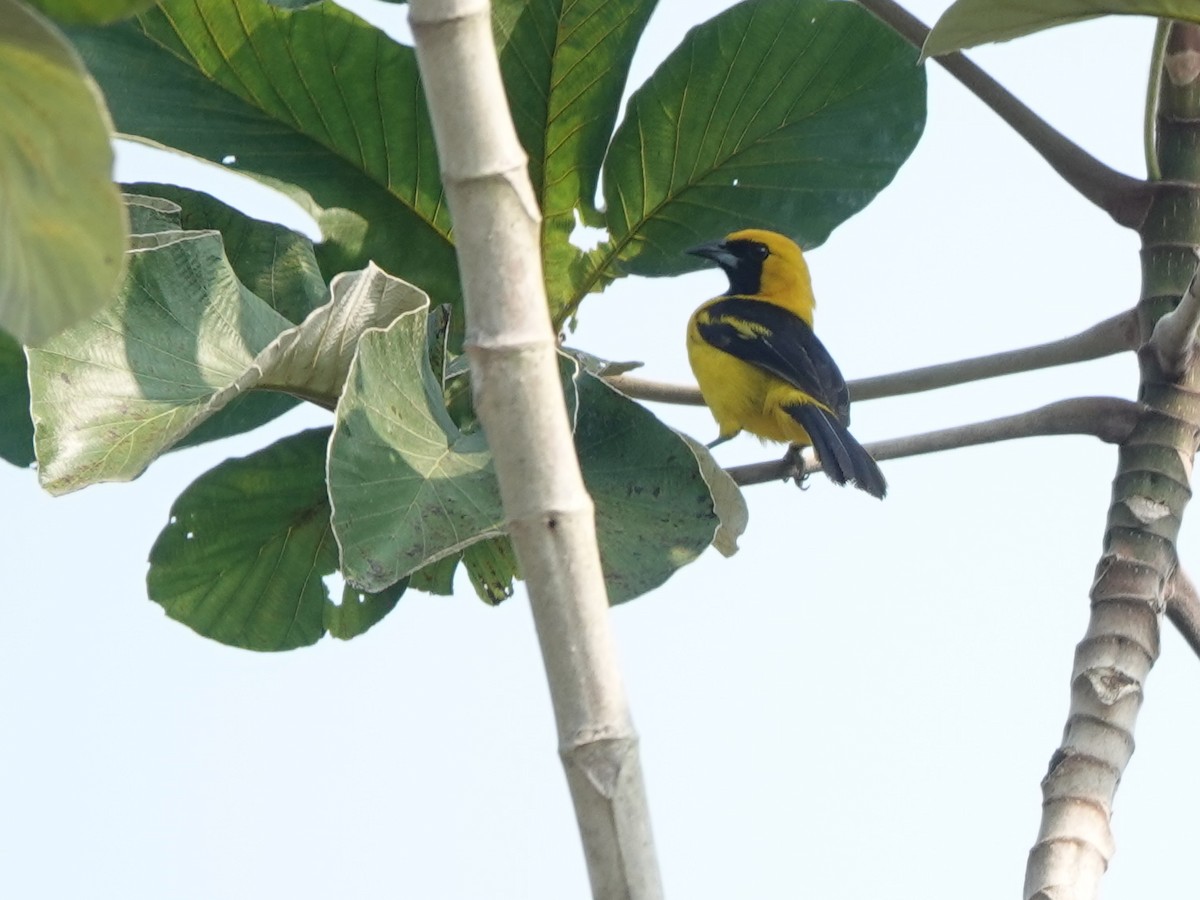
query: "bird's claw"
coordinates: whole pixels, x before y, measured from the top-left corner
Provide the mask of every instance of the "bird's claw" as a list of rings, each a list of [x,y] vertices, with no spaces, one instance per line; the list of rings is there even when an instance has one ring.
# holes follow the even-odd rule
[[[783,458],[782,463],[785,468],[783,480],[794,480],[797,486],[802,490],[807,489],[807,480],[811,473],[808,472],[802,454],[802,447],[794,444],[789,446]]]

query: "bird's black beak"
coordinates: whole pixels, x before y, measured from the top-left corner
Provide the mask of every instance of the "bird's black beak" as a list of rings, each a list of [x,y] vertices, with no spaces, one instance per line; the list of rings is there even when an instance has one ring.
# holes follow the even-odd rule
[[[718,240],[693,247],[684,251],[688,254],[708,259],[716,263],[723,268],[727,270],[737,267],[739,260],[728,248],[724,240]]]

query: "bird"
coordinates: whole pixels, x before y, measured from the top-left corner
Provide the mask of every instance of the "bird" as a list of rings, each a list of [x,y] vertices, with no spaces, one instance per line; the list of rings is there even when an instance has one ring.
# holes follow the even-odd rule
[[[800,246],[784,235],[761,229],[744,229],[685,251],[718,264],[729,278],[729,291],[702,304],[689,319],[687,338],[689,360],[704,400],[718,425],[719,435],[710,448],[745,430],[765,440],[790,443],[789,458],[798,459],[798,448],[812,445],[827,476],[839,486],[850,482],[871,496],[883,499],[888,485],[875,460],[849,432],[849,392],[840,370],[813,330],[814,297],[808,267]]]

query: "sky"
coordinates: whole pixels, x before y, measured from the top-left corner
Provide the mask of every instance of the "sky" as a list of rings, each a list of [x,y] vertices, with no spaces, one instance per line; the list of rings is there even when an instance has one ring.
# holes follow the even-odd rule
[[[145,598],[146,556],[178,492],[212,465],[329,418],[322,410],[300,410],[252,434],[166,456],[132,485],[102,485],[56,500],[39,490],[33,473],[0,467],[0,544],[10,556],[0,648],[0,809],[0,897],[207,900],[416,897],[443,900],[556,900],[587,896],[587,881],[524,592],[494,610],[477,601],[464,578],[452,599],[411,593],[368,635],[283,654],[252,654],[200,638]],[[1084,634],[1116,450],[1084,436],[1033,439],[883,463],[891,491],[883,503],[815,477],[806,491],[779,484],[747,488],[751,524],[731,560],[710,550],[658,590],[612,612],[625,681],[638,731],[667,897],[921,897],[933,900],[1015,897],[1040,818],[1040,780],[1062,736],[1074,647]],[[809,256],[819,303],[816,328],[851,379],[1066,337],[1134,304],[1139,286],[1137,240],[1066,188],[1041,160],[963,88],[932,66],[926,135],[891,187]],[[1115,802],[1117,853],[1103,887],[1106,899],[1182,895],[1193,875],[1200,707],[1192,695],[1200,664],[1168,625],[1137,728],[1137,749]],[[1141,118],[1152,22],[1117,18],[1087,22],[971,54],[1070,138],[1122,171],[1142,175]],[[1005,415],[1076,395],[1134,396],[1137,366],[1130,356],[854,406],[854,433],[865,442]],[[719,272],[662,280],[627,279],[585,302],[572,344],[609,359],[644,361],[644,377],[690,382],[682,333],[691,309],[725,287]],[[118,178],[183,180],[300,227],[287,205],[231,179],[123,149]],[[630,74],[637,85],[693,25],[723,4],[661,0]],[[706,441],[716,434],[706,410],[653,406],[662,419]],[[777,452],[745,436],[717,450],[726,465],[773,458]],[[1194,570],[1200,545],[1186,520],[1179,551]],[[945,4],[916,0],[908,6],[929,23]]]

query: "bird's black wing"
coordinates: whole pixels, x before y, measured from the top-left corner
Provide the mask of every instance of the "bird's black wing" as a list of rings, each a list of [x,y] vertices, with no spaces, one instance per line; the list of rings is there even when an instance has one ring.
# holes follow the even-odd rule
[[[789,311],[770,302],[735,296],[710,301],[696,316],[696,327],[700,336],[709,344],[747,363],[768,371],[832,409],[844,426],[849,420],[849,395],[844,378],[828,351],[805,322]]]

